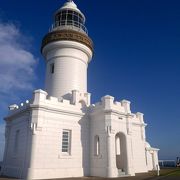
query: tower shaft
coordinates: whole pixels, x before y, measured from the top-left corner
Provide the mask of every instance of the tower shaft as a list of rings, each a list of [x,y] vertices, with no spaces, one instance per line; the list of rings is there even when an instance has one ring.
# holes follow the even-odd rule
[[[70,99],[70,95],[72,91],[73,90],[77,90],[83,93],[87,93],[87,69],[89,60],[91,56],[91,50],[84,45],[78,42],[70,41],[56,41],[45,47],[43,51],[44,53],[47,52],[46,55],[46,77],[45,88],[49,95],[56,97],[62,97],[66,99]]]
[[[77,90],[82,93],[87,93],[87,72],[88,64],[91,60],[93,52],[93,45],[92,41],[88,36],[86,27],[84,26],[85,20],[84,16],[72,1],[68,1],[61,9],[56,12],[55,17],[55,21],[51,32],[47,34],[44,38],[42,42],[42,46],[41,50],[46,62],[46,72],[45,89],[50,96],[58,97],[58,98],[62,97],[66,99],[71,99],[71,94],[73,90]]]

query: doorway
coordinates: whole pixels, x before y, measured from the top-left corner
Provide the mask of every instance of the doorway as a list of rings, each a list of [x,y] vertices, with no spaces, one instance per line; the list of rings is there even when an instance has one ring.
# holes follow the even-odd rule
[[[127,147],[126,138],[125,134],[124,134],[120,132],[118,133],[117,133],[115,137],[116,153],[116,166],[119,172],[125,172],[126,174],[127,170]]]

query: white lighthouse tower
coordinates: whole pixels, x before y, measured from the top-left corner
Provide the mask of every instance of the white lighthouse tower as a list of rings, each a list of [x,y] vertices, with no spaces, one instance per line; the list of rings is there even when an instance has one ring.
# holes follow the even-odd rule
[[[54,23],[50,32],[44,38],[42,44],[42,53],[45,59],[46,63],[46,77],[45,88],[50,96],[58,97],[62,97],[66,99],[70,99],[72,90],[77,90],[82,93],[87,93],[87,70],[88,64],[91,60],[92,56],[93,47],[91,39],[88,37],[88,33],[85,24],[85,17],[81,11],[77,8],[76,4],[72,1],[67,1],[55,14],[54,19]]]

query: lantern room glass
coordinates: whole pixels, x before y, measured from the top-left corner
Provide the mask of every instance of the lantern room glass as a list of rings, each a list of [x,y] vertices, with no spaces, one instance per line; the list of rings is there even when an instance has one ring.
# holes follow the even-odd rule
[[[79,13],[75,11],[69,9],[65,9],[59,12],[55,15],[55,22],[53,26],[53,28],[63,27],[65,26],[74,27],[85,32],[87,35],[87,30],[85,26],[84,27],[85,21],[85,20],[83,16]]]

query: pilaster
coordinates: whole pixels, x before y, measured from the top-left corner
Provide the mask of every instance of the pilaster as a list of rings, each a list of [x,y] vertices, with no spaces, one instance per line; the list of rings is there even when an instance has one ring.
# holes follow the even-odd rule
[[[112,177],[117,177],[117,174],[115,174],[116,169],[115,160],[115,143],[114,145],[115,139],[114,134],[111,128],[111,126],[107,126],[106,132],[107,134],[106,133],[107,137],[107,177],[111,178]]]
[[[126,143],[127,157],[127,174],[133,176],[135,176],[134,165],[133,160],[133,156],[132,151],[133,153],[132,144],[132,140],[131,135],[127,135]]]

